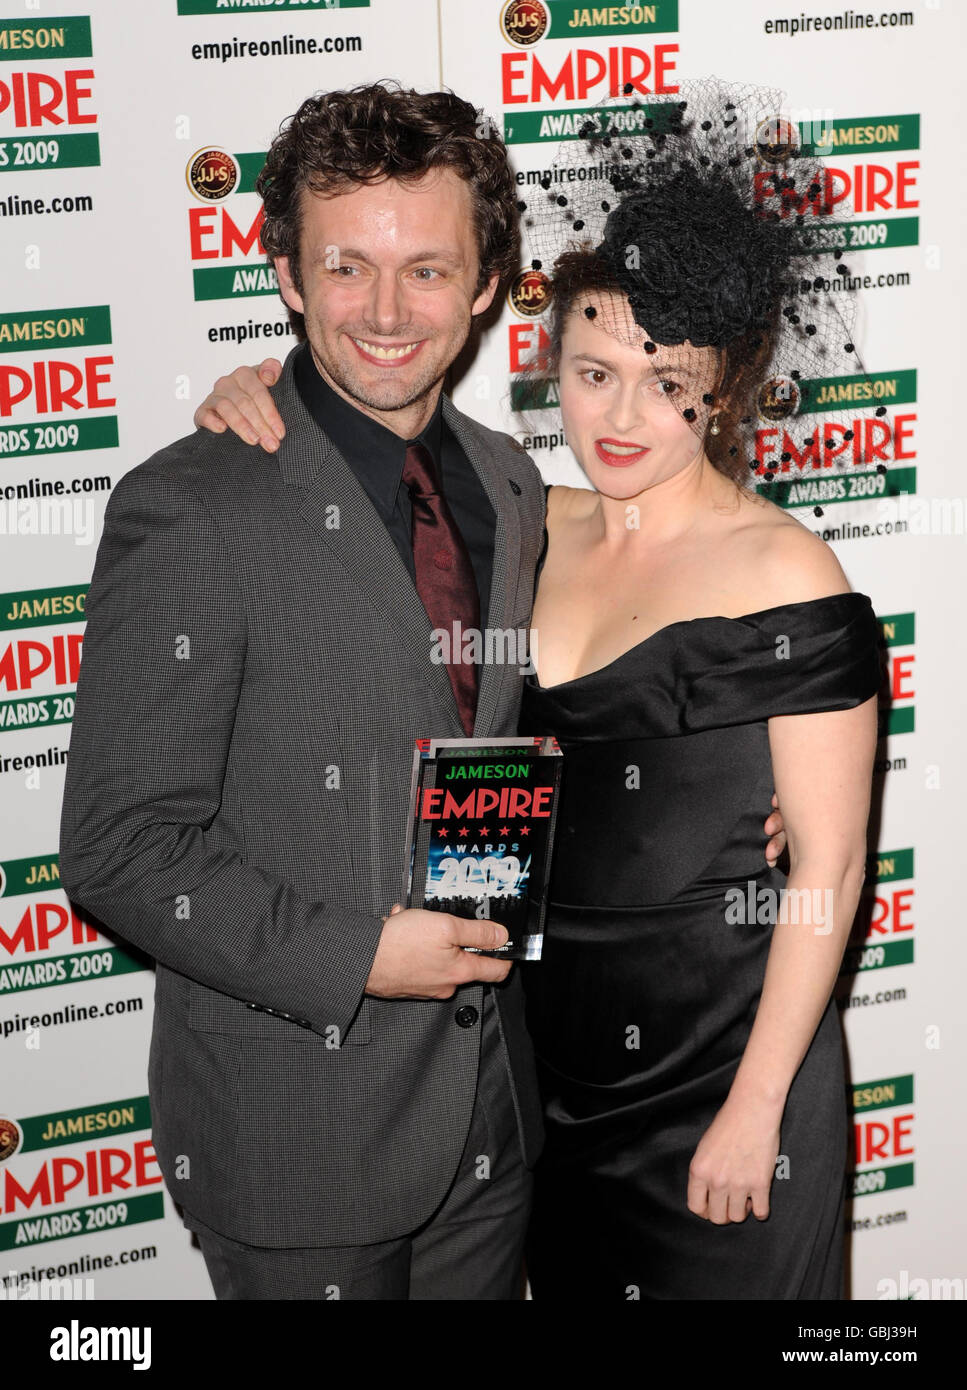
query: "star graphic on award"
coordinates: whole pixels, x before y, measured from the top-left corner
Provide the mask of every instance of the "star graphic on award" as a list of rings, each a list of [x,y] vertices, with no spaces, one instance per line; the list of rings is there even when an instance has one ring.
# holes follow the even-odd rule
[[[509,827],[505,826],[498,829],[498,834],[501,836],[507,836],[511,833]]]

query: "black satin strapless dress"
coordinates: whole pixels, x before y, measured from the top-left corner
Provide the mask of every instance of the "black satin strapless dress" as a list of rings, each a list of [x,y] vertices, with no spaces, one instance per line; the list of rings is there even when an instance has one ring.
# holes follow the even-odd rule
[[[842,1297],[842,1227],[848,1127],[841,1036],[836,1007],[830,1002],[789,1093],[781,1128],[782,1173],[772,1184],[770,1217],[717,1227],[687,1210],[688,1167],[701,1137],[726,1098],[755,1018],[773,927],[731,924],[726,915],[730,887],[748,895],[784,886],[784,874],[765,865],[763,824],[774,788],[767,728],[768,717],[855,707],[876,693],[880,680],[877,624],[867,596],[848,594],[777,607],[735,619],[705,618],[668,625],[596,673],[546,689],[528,678],[519,728],[558,736],[565,759],[543,960],[522,968],[546,1114],[547,1143],[537,1169],[528,1265],[534,1299],[836,1299]]]

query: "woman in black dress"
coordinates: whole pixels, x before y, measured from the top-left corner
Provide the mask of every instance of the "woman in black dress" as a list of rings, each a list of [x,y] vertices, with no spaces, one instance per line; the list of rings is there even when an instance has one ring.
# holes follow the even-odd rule
[[[842,1297],[842,1221],[848,1126],[839,1022],[831,994],[863,881],[879,680],[877,627],[869,599],[850,590],[833,552],[805,526],[746,487],[756,401],[784,409],[784,390],[807,392],[813,352],[835,364],[853,345],[811,283],[790,276],[802,238],[743,192],[763,166],[761,149],[739,166],[701,156],[710,147],[690,115],[624,183],[597,245],[567,252],[555,262],[552,344],[567,438],[593,489],[550,488],[546,552],[533,615],[538,676],[527,679],[520,729],[557,735],[566,757],[543,960],[524,972],[549,1134],[536,1177],[529,1269],[535,1299],[834,1299]],[[790,876],[762,865],[758,808],[776,787],[789,838]],[[794,425],[838,442],[846,429],[814,415]],[[781,177],[808,193],[801,168],[787,162]],[[703,108],[720,127],[735,105]],[[570,213],[580,231],[588,212]]]

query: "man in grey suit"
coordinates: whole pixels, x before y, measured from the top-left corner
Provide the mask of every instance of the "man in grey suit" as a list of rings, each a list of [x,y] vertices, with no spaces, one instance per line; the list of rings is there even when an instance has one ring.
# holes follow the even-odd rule
[[[374,86],[308,100],[275,140],[259,185],[267,207],[263,239],[275,263],[283,296],[309,340],[289,355],[275,395],[286,436],[271,459],[233,437],[199,432],[166,448],[122,478],[109,503],[88,602],[88,625],[64,801],[60,869],[66,891],[111,930],[156,958],[157,979],[149,1080],[156,1143],[166,1183],[200,1242],[218,1298],[517,1298],[532,1167],[541,1144],[540,1113],[517,973],[505,961],[464,951],[507,939],[499,925],[392,907],[402,895],[411,758],[416,736],[501,736],[515,733],[522,673],[512,665],[486,664],[471,676],[435,662],[431,619],[452,580],[455,614],[475,602],[488,629],[527,628],[542,537],[544,495],[536,468],[515,442],[466,418],[442,394],[443,376],[517,260],[515,191],[501,145],[458,97]],[[436,551],[415,550],[416,514],[439,535]],[[415,458],[429,481],[412,482]]]

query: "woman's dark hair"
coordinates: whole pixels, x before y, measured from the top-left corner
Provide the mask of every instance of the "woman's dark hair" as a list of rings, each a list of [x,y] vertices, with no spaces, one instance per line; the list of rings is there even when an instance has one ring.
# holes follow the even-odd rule
[[[755,396],[774,348],[779,305],[769,317],[770,325],[739,336],[717,351],[720,359],[720,375],[713,412],[717,415],[719,434],[705,433],[704,446],[708,459],[717,470],[741,486],[747,485],[750,475],[747,434],[741,427],[755,412]],[[612,294],[627,298],[627,288],[614,268],[588,243],[581,248],[565,252],[555,260],[551,279],[553,290],[547,329],[551,347],[536,368],[540,374],[559,370],[564,327],[570,314],[576,311],[579,301],[587,294]]]
[[[387,178],[415,181],[432,169],[450,168],[469,185],[480,267],[477,293],[496,271],[503,281],[519,267],[518,197],[503,145],[489,118],[450,91],[420,93],[383,82],[309,97],[283,124],[271,146],[255,187],[263,199],[265,218],[260,237],[269,257],[288,256],[296,289],[302,292],[299,252],[302,189],[333,195]]]

